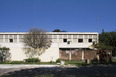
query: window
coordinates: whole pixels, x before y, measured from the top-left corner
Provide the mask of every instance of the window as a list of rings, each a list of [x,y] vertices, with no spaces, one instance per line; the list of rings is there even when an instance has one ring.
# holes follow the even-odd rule
[[[89,35],[89,38],[92,38],[92,35]]]
[[[3,37],[3,35],[0,35],[1,40]]]
[[[97,38],[97,35],[93,35],[93,38]]]
[[[17,38],[17,35],[14,35],[14,38]]]
[[[19,35],[19,38],[23,38],[25,36],[23,35]]]
[[[83,42],[83,39],[78,39],[78,42],[81,43]]]
[[[68,35],[69,40],[71,37],[71,35]]]
[[[77,35],[73,35],[73,38],[76,39],[77,37]]]
[[[64,35],[64,38],[67,38],[67,35]]]
[[[92,42],[92,39],[88,39],[88,42]]]
[[[10,38],[13,38],[13,35],[9,35]]]
[[[9,42],[12,43],[13,43],[13,39],[9,39]]]
[[[83,35],[79,35],[79,38],[83,38]]]
[[[67,42],[67,39],[63,39],[63,42]]]
[[[85,38],[88,38],[88,35],[84,35]]]

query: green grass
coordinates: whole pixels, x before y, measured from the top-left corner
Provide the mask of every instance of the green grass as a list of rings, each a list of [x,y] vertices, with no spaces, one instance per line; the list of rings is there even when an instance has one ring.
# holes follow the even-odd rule
[[[1,64],[58,64],[55,62],[38,62],[32,63],[34,62],[29,62],[17,61],[13,61],[11,62],[4,62],[0,63]]]
[[[84,61],[65,61],[69,64],[73,64],[84,63]]]
[[[116,62],[116,57],[114,58],[112,58],[112,62]]]
[[[56,65],[58,63],[56,62],[51,62],[53,61],[47,62],[38,62],[32,63],[34,62],[29,62],[17,61],[14,61],[10,62],[4,62],[0,63],[1,64],[41,64],[39,65],[43,64],[47,65],[46,64],[52,65]],[[65,61],[65,65],[74,65],[79,66],[88,65],[83,61]]]
[[[83,61],[65,61],[65,65],[73,65],[78,66],[82,66],[89,65],[87,64]]]
[[[85,63],[85,61],[65,61],[65,65],[70,65],[81,66],[92,65],[105,64],[105,65],[108,64],[116,64],[116,58],[112,58],[112,63],[102,63],[92,62],[89,64]],[[38,62],[32,63],[34,62],[29,62],[17,61],[13,61],[11,62],[4,62],[0,63],[1,64],[41,64],[39,65],[44,64],[48,64],[53,65],[54,63],[54,65],[58,63],[56,62],[51,62],[53,61],[47,62]]]

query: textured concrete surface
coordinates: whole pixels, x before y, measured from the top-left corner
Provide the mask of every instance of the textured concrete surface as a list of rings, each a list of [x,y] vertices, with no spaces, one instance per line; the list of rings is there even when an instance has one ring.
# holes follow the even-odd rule
[[[20,64],[0,64],[0,76],[4,74],[9,72],[18,71],[22,69],[28,69],[33,68],[46,67],[58,67],[60,65],[37,65],[31,64],[33,65]]]
[[[2,76],[0,77],[4,77],[3,75],[3,74],[7,75],[5,77],[7,76],[14,77],[44,77],[42,76],[46,75],[45,77],[49,76],[52,77],[116,77],[116,65],[99,65],[89,66],[73,67],[59,67],[56,65],[1,65],[0,71]],[[2,67],[2,66],[6,66],[7,67]],[[3,73],[4,72],[6,73]]]

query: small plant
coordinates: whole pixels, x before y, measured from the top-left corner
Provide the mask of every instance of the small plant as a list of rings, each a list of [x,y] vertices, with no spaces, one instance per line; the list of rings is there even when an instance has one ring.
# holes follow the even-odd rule
[[[25,62],[21,61],[13,61],[8,64],[23,64]],[[6,63],[7,63],[7,62],[6,61]]]
[[[54,63],[52,62],[54,61],[50,61],[50,64]]]
[[[40,59],[38,58],[27,58],[29,59],[25,59],[25,61],[30,63],[35,62],[40,62]]]
[[[65,65],[69,64],[67,63],[69,62],[65,62]]]
[[[57,63],[61,63],[61,59],[57,59],[56,62]]]

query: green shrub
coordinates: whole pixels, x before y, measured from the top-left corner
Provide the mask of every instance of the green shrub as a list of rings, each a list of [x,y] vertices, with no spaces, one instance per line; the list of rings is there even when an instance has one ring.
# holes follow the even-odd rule
[[[79,64],[84,63],[84,61],[65,61],[69,64]]]
[[[69,64],[67,63],[69,62],[65,62],[65,65]]]
[[[82,66],[86,65],[84,61],[65,61],[65,65],[71,65]]]
[[[112,57],[112,62],[116,62],[116,57]]]
[[[9,62],[9,64],[23,64],[25,62],[21,61],[11,61],[13,62]],[[7,62],[6,61],[6,63],[7,63]]]
[[[24,60],[27,62],[32,63],[33,61],[36,62],[40,62],[40,59],[38,58],[29,58]]]
[[[56,62],[57,63],[61,63],[61,59],[57,59]]]
[[[52,61],[48,62],[51,64],[54,62]]]

